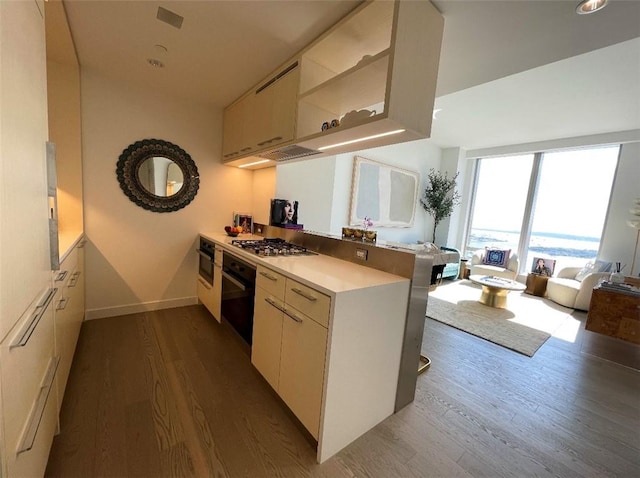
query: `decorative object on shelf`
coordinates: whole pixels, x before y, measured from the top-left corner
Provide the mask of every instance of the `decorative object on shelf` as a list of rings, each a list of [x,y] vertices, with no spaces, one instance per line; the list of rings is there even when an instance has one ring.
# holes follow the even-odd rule
[[[127,147],[119,157],[116,170],[117,178],[123,191],[132,202],[145,209],[155,212],[173,212],[185,207],[195,198],[199,187],[199,176],[197,168],[190,155],[177,145],[166,141],[155,139],[145,139],[134,143]]]
[[[431,242],[435,242],[436,229],[440,222],[451,215],[455,206],[459,204],[461,198],[456,189],[456,180],[459,174],[459,171],[450,179],[445,171],[445,173],[431,169],[428,175],[428,183],[423,198],[419,199],[425,211],[434,217],[434,224]]]
[[[347,227],[342,227],[342,238],[347,239],[359,241],[372,242],[377,242],[377,231],[374,231],[366,229],[351,228]]]
[[[375,221],[377,227],[412,227],[418,195],[419,173],[403,169],[361,157],[355,156],[354,165],[349,226],[360,226],[366,216]]]
[[[614,266],[614,270],[613,271],[610,275],[609,280],[613,283],[617,283],[619,284],[624,282],[625,278],[622,272],[626,267],[626,263],[623,267],[620,262],[616,262]]]
[[[325,131],[331,128],[335,128],[340,126],[340,120],[338,119],[333,119],[329,122],[325,122],[322,124],[321,131]]]
[[[350,111],[343,116],[340,121],[340,124],[344,125],[362,121],[362,120],[376,115],[376,110],[371,110],[364,109],[360,110],[354,110]]]

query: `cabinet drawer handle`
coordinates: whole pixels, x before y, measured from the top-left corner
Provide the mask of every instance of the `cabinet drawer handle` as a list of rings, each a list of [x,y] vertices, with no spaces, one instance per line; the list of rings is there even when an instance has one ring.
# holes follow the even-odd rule
[[[19,338],[10,344],[9,348],[22,347],[26,346],[33,332],[46,311],[58,289],[56,288],[50,288],[44,300],[36,307],[31,320],[22,330]]]
[[[266,278],[272,281],[277,282],[278,280],[278,278],[268,273],[261,271],[260,274],[261,275]]]
[[[72,274],[68,287],[71,288],[75,287],[77,284],[78,279],[81,273],[80,271],[77,271]]]
[[[59,357],[51,357],[47,370],[43,379],[36,403],[29,418],[28,425],[20,442],[20,444],[16,452],[18,454],[31,450],[34,444],[50,392],[53,387],[54,380],[59,361]]]
[[[206,282],[206,281],[199,277],[198,280],[205,288],[209,290],[211,289],[211,285]]]
[[[56,308],[56,311],[60,310],[64,310],[68,304],[69,300],[69,298],[65,298],[60,300]]]
[[[297,288],[292,288],[291,290],[297,294],[308,300],[313,302],[318,300],[317,299],[317,298],[308,294]]]
[[[244,148],[243,148],[239,151],[241,152],[248,151],[252,149],[251,147],[246,147]]]
[[[286,310],[282,307],[278,305],[275,301],[267,297],[267,298],[264,299],[266,302],[278,310],[284,313],[286,313]]]
[[[68,271],[66,270],[61,272],[59,272],[54,281],[57,282],[63,281],[66,277],[68,273]]]
[[[282,311],[289,317],[298,323],[302,323],[304,321],[289,311],[287,310]]]

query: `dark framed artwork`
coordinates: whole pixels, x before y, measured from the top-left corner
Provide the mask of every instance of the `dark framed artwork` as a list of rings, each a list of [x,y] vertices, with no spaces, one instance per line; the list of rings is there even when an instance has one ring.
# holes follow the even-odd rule
[[[269,224],[276,226],[281,226],[289,224],[297,224],[298,218],[298,201],[283,199],[271,199],[270,221]]]

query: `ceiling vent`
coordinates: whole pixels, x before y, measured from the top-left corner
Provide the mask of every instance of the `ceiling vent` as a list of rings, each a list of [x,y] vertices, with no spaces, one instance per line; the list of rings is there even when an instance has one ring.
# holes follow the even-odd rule
[[[322,152],[306,148],[296,145],[291,145],[279,149],[258,155],[259,157],[272,160],[280,161],[284,161],[319,154]]]
[[[180,30],[184,19],[185,18],[173,12],[162,7],[158,7],[157,14],[157,19],[174,27]]]

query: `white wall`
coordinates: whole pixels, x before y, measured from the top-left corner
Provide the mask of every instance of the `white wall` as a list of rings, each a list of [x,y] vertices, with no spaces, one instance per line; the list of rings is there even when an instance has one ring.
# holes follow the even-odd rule
[[[326,233],[331,232],[331,219],[333,211],[333,195],[336,157],[325,157],[289,163],[281,163],[277,165],[276,194],[277,198],[295,200],[299,201],[298,210],[298,224],[303,224],[306,230]]]
[[[277,183],[276,190],[279,197],[299,200],[299,222],[304,224],[306,229],[340,236],[342,227],[348,224],[350,206],[354,156],[360,156],[420,173],[419,198],[423,195],[426,177],[430,168],[439,169],[441,161],[441,149],[425,140],[419,140],[325,158],[315,158],[293,163],[283,163],[277,166]],[[425,240],[425,230],[429,239],[434,220],[417,204],[413,227],[405,228],[373,227],[378,233],[378,239],[397,242],[412,243]],[[446,227],[442,227],[442,233],[446,238]]]
[[[631,269],[638,231],[627,225],[626,221],[632,218],[630,210],[636,198],[640,198],[640,142],[623,144],[615,177],[607,216],[599,253],[601,259],[615,262],[619,261],[627,265],[623,273],[636,276],[640,275],[640,250],[637,249],[635,269]]]
[[[254,222],[265,224],[269,224],[270,203],[270,199],[275,198],[276,182],[276,167],[254,170],[252,182],[253,186],[252,191],[252,207],[250,212],[252,213]]]
[[[86,286],[87,318],[105,317],[148,309],[163,308],[192,303],[196,300],[196,240],[199,231],[219,231],[230,222],[233,211],[250,211],[252,206],[252,172],[224,166],[220,162],[222,123],[222,112],[205,106],[154,94],[112,81],[91,70],[82,70],[83,166],[85,230],[88,241],[86,250],[87,280]],[[200,188],[194,201],[179,211],[168,213],[156,213],[140,208],[128,199],[120,188],[115,173],[116,163],[123,150],[132,143],[147,138],[158,138],[175,143],[191,155],[199,170]]]

